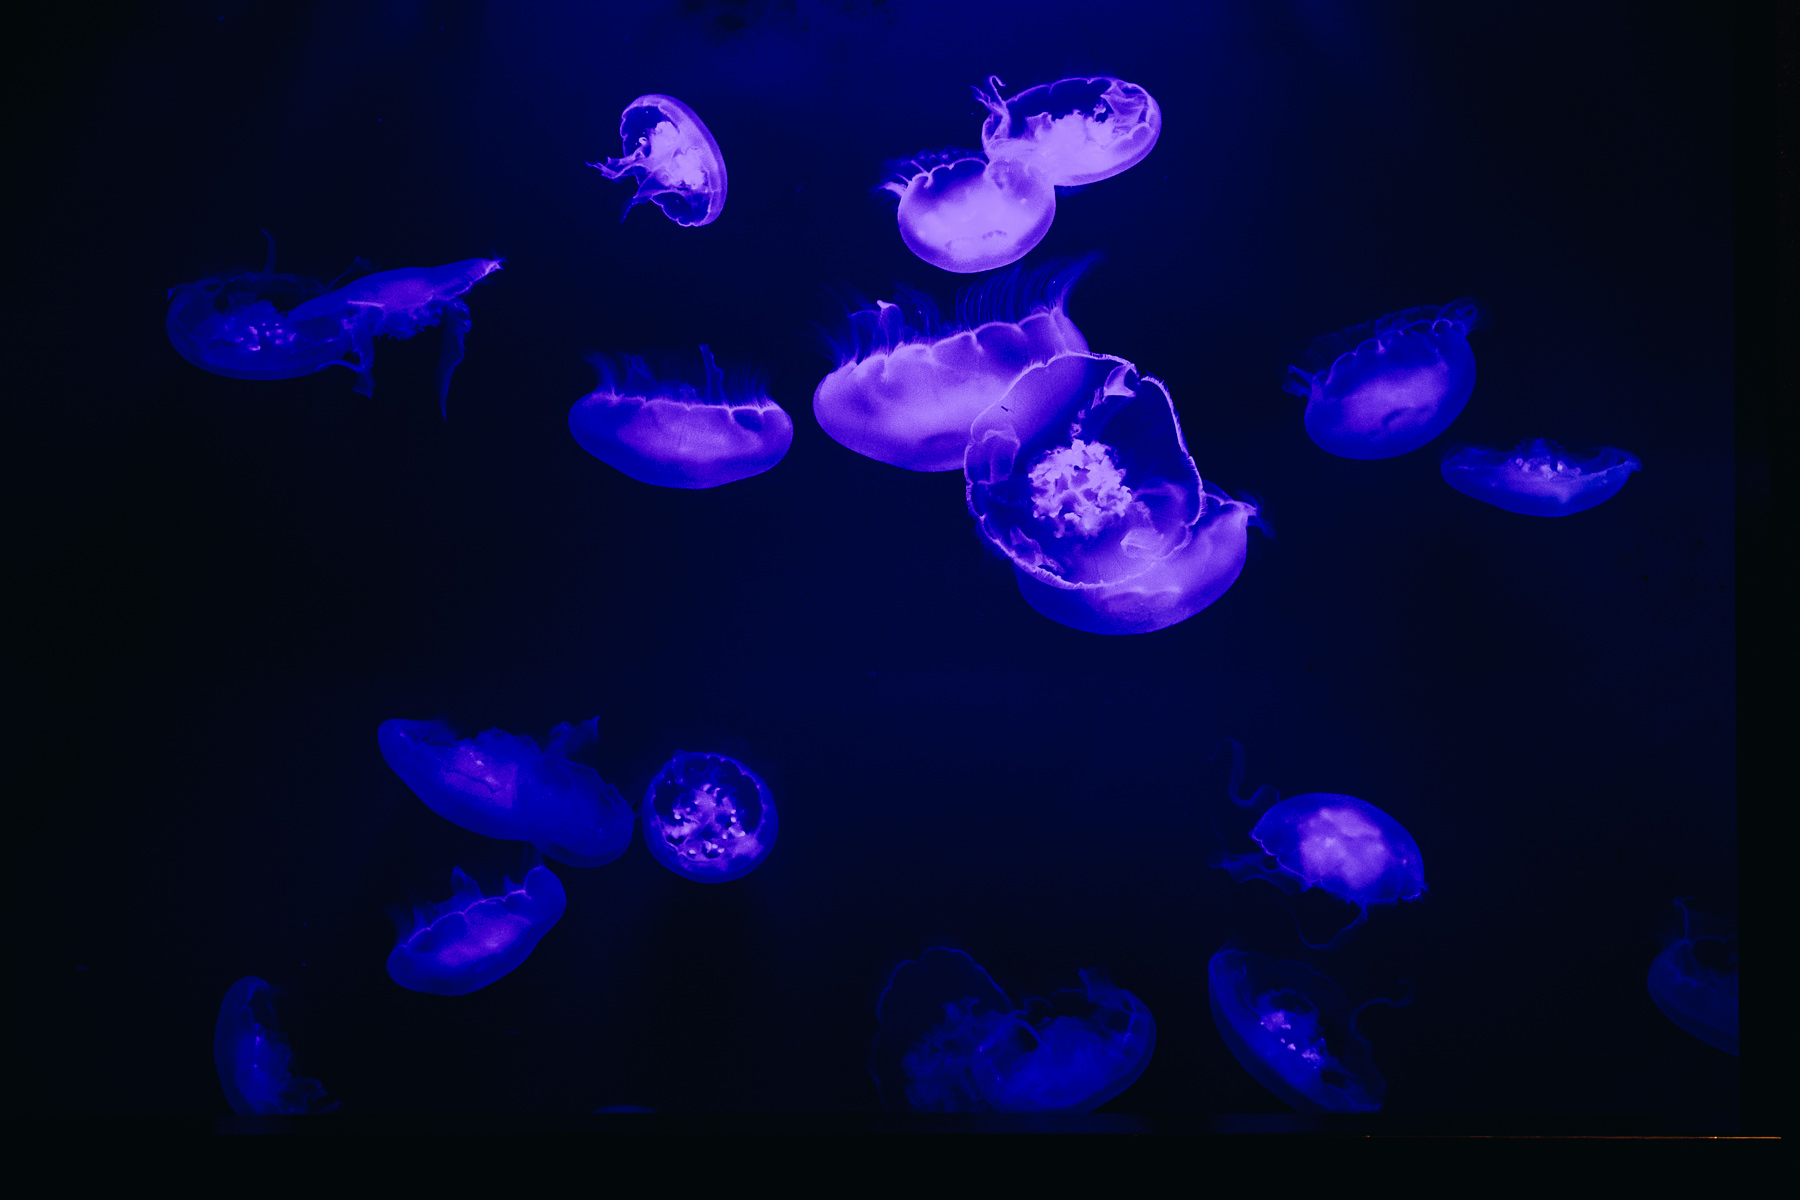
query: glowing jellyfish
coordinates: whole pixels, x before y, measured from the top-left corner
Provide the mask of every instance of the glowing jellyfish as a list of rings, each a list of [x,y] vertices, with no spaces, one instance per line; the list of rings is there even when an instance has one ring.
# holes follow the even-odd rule
[[[1683,915],[1683,933],[1654,958],[1648,973],[1648,991],[1659,1009],[1674,1023],[1696,1037],[1732,1055],[1739,1056],[1739,970],[1737,937],[1702,933],[1699,921],[1681,900],[1676,902]]]
[[[1442,307],[1417,308],[1387,315],[1372,323],[1319,339],[1310,350],[1315,372],[1290,367],[1286,390],[1308,399],[1304,420],[1307,432],[1320,447],[1336,455],[1356,459],[1384,459],[1416,450],[1443,432],[1464,409],[1475,383],[1475,361],[1466,336],[1478,325],[1479,313],[1472,301],[1459,300]]]
[[[1146,158],[1161,133],[1162,115],[1153,97],[1141,87],[1112,77],[1073,78],[1034,87],[1003,100],[1001,80],[989,76],[990,93],[975,87],[975,95],[991,111],[982,128],[982,146],[991,159],[1028,159],[1055,186],[1075,186],[1097,182],[1121,173]]]
[[[1512,451],[1475,447],[1461,449],[1446,455],[1441,468],[1444,480],[1459,492],[1517,514],[1553,517],[1567,515],[1594,507],[1615,495],[1642,465],[1632,453],[1605,446],[1589,456],[1573,455],[1554,442],[1538,439],[1522,442]]]
[[[628,803],[591,768],[569,758],[597,739],[597,717],[577,726],[559,725],[552,733],[548,748],[540,751],[535,741],[492,728],[472,739],[459,740],[445,723],[389,719],[378,728],[378,744],[389,766],[434,812],[467,829],[491,838],[531,841],[546,856],[572,866],[593,867],[615,860],[628,846],[635,817]]]
[[[231,1110],[239,1114],[307,1114],[329,1112],[339,1107],[338,1102],[330,1099],[317,1079],[293,1077],[290,1070],[291,1049],[277,1026],[273,1006],[275,990],[262,978],[247,976],[234,983],[222,1000],[215,1028],[214,1055],[220,1080]]]
[[[887,1107],[927,1111],[1088,1112],[1125,1090],[1142,1074],[1155,1045],[1155,1023],[1143,1002],[1091,971],[1080,971],[1082,987],[1016,1007],[986,973],[963,951],[936,947],[895,969],[876,1009],[882,1031],[875,1044],[873,1070]]]
[[[713,883],[738,879],[752,871],[767,857],[779,830],[774,797],[762,779],[738,760],[719,754],[677,752],[649,784],[642,806],[645,841],[655,858],[671,870],[694,881]]]
[[[1023,372],[1066,352],[1086,352],[1087,342],[1065,312],[1068,294],[1094,259],[1090,257],[1027,272],[1013,268],[961,293],[954,322],[941,321],[928,298],[905,296],[912,313],[888,301],[851,314],[849,334],[836,344],[838,367],[820,382],[814,396],[814,413],[825,432],[843,446],[878,461],[917,471],[962,470],[973,418],[1001,399]]]
[[[1356,797],[1327,793],[1308,793],[1277,802],[1264,813],[1250,833],[1263,852],[1220,862],[1237,879],[1262,878],[1293,894],[1318,887],[1357,907],[1358,917],[1338,932],[1330,945],[1336,945],[1366,919],[1369,906],[1415,900],[1426,892],[1421,853],[1412,836],[1392,816]]]
[[[626,217],[636,205],[652,200],[670,219],[685,227],[707,226],[718,218],[726,202],[728,182],[724,159],[711,132],[689,106],[667,95],[649,94],[634,99],[621,114],[620,135],[624,151],[623,157],[589,164],[613,181],[630,174],[638,181],[636,192],[623,211]]]
[[[441,903],[415,913],[411,927],[390,954],[386,968],[396,983],[411,990],[440,995],[463,995],[479,990],[518,968],[565,911],[567,895],[559,879],[541,864],[528,870],[522,884],[506,879],[498,895],[488,897],[460,867],[452,871],[453,895]]]
[[[1216,1026],[1235,1057],[1256,1080],[1283,1100],[1304,1111],[1365,1112],[1379,1110],[1386,1084],[1373,1064],[1370,1044],[1357,1031],[1356,1017],[1365,1005],[1353,1009],[1337,984],[1303,964],[1235,950],[1227,946],[1215,954],[1208,963],[1208,995]],[[1367,1002],[1400,1005],[1408,1002],[1379,998]]]
[[[903,242],[922,260],[951,272],[973,273],[1005,266],[1020,260],[1042,240],[1055,219],[1056,189],[1029,158],[992,158],[974,151],[947,150],[923,154],[894,166],[894,177],[880,187],[898,197],[897,222]]]
[[[651,375],[642,358],[628,357],[622,372],[601,355],[592,359],[600,375],[596,390],[575,403],[568,416],[571,433],[584,450],[633,478],[657,486],[688,489],[711,488],[760,474],[775,466],[788,453],[794,430],[789,415],[758,387],[727,387],[708,346],[702,346],[705,381],[704,393],[685,381],[661,382]]]

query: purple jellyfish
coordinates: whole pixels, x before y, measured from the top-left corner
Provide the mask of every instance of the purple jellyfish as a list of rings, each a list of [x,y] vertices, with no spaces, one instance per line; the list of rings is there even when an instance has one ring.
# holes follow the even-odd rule
[[[649,784],[642,807],[645,840],[654,857],[671,871],[698,882],[715,883],[742,878],[764,861],[777,838],[778,820],[773,796],[764,781],[740,761],[723,755],[677,752]]]
[[[633,100],[621,114],[620,135],[625,155],[590,165],[613,181],[629,174],[638,180],[637,190],[625,208],[622,220],[638,204],[651,200],[679,225],[689,227],[705,226],[718,218],[726,201],[728,184],[725,162],[713,135],[691,108],[673,97],[650,93]]]
[[[498,896],[486,897],[478,884],[459,868],[452,870],[453,896],[427,910],[415,911],[411,927],[388,956],[387,969],[394,981],[409,990],[448,996],[468,994],[488,985],[519,967],[566,909],[566,893],[559,879],[541,864],[528,870],[522,884],[506,879]]]
[[[1700,920],[1678,899],[1683,916],[1682,934],[1653,959],[1646,982],[1652,999],[1665,1016],[1688,1033],[1736,1057],[1740,1051],[1738,944],[1735,935],[1703,934]]]
[[[330,1112],[340,1105],[328,1097],[318,1079],[293,1077],[290,1070],[291,1051],[276,1022],[273,1006],[275,990],[263,979],[250,975],[235,982],[222,1000],[215,1028],[214,1052],[217,1071],[230,1108],[236,1114],[308,1114]]]
[[[1025,272],[1014,267],[965,290],[959,298],[957,319],[946,326],[926,297],[908,296],[914,324],[900,305],[882,301],[850,315],[850,332],[836,346],[839,367],[821,380],[814,397],[814,413],[825,432],[845,447],[876,460],[915,471],[949,471],[963,468],[973,418],[1001,399],[1023,372],[1067,352],[1086,352],[1088,344],[1066,313],[1067,296],[1094,258],[1089,257]]]
[[[1538,439],[1523,442],[1511,451],[1474,447],[1457,450],[1445,456],[1441,468],[1444,480],[1459,492],[1514,513],[1551,517],[1568,515],[1594,507],[1614,496],[1641,465],[1634,454],[1607,446],[1588,456],[1572,455],[1556,443]]]
[[[1384,459],[1416,450],[1443,432],[1464,409],[1475,382],[1475,362],[1466,335],[1478,325],[1479,313],[1472,301],[1458,300],[1444,306],[1409,309],[1316,341],[1310,353],[1315,372],[1291,366],[1285,389],[1308,400],[1304,419],[1307,432],[1322,449],[1352,459]]]
[[[1029,158],[991,158],[974,151],[947,150],[921,154],[894,167],[894,177],[880,188],[898,197],[897,222],[904,243],[922,260],[951,272],[973,273],[1005,266],[1021,259],[1042,240],[1055,219],[1056,190]]]
[[[781,461],[792,443],[793,425],[787,413],[759,387],[727,387],[708,346],[701,345],[705,379],[704,393],[685,381],[658,382],[640,357],[627,357],[622,371],[601,355],[592,359],[600,375],[597,390],[577,401],[568,414],[571,433],[584,450],[633,478],[657,486],[687,489],[711,488],[763,473]]]
[[[1028,160],[1055,186],[1079,186],[1111,178],[1146,158],[1160,135],[1162,116],[1156,101],[1141,87],[1112,77],[1072,78],[1031,88],[1004,100],[1001,80],[989,76],[990,93],[975,87],[975,96],[991,111],[982,128],[983,149],[992,160],[1019,159]]]

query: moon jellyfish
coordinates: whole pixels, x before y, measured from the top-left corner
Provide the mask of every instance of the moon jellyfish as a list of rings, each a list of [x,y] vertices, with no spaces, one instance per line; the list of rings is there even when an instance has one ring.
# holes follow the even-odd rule
[[[1367,918],[1368,906],[1415,900],[1426,892],[1421,852],[1411,835],[1392,816],[1356,797],[1327,793],[1307,793],[1274,803],[1261,817],[1249,835],[1263,851],[1219,862],[1236,879],[1263,878],[1291,894],[1318,887],[1358,908],[1358,915],[1326,944],[1336,946]]]
[[[214,1055],[219,1077],[230,1108],[236,1114],[308,1114],[330,1112],[340,1105],[328,1097],[318,1079],[293,1077],[290,1069],[291,1049],[278,1028],[273,1008],[275,989],[260,977],[247,976],[234,983],[222,1000],[215,1028]]]
[[[724,159],[710,130],[686,104],[667,95],[649,94],[634,99],[622,113],[620,129],[623,157],[589,164],[613,181],[629,174],[638,180],[636,193],[626,205],[624,217],[638,204],[652,200],[670,219],[685,227],[699,227],[717,220],[726,201],[728,182]]]
[[[566,909],[566,893],[560,881],[545,866],[534,865],[520,884],[506,878],[498,895],[490,897],[460,867],[452,870],[453,896],[429,909],[416,911],[410,928],[391,952],[386,967],[394,981],[409,990],[451,996],[471,993],[510,973],[523,962]]]
[[[1054,186],[1084,185],[1112,177],[1141,162],[1155,145],[1163,123],[1159,106],[1144,88],[1112,77],[1072,78],[1027,89],[1008,99],[1002,99],[1002,81],[990,75],[991,94],[975,87],[975,96],[991,111],[982,128],[982,147],[992,159],[1029,159]]]
[[[898,197],[897,222],[902,239],[913,253],[928,263],[956,273],[974,273],[1008,265],[1024,257],[1043,239],[1055,217],[1056,189],[1030,158],[993,158],[974,151],[946,150],[924,153],[894,166],[894,177],[880,187]]]
[[[1390,314],[1374,322],[1316,340],[1310,354],[1314,372],[1291,366],[1285,389],[1308,400],[1304,418],[1306,432],[1327,452],[1354,459],[1383,459],[1416,450],[1443,432],[1464,409],[1475,382],[1475,361],[1466,336],[1478,325],[1479,313],[1472,301],[1458,300],[1442,307],[1423,307]]]
[[[1650,995],[1663,1014],[1687,1032],[1732,1055],[1739,1056],[1739,976],[1737,937],[1702,933],[1699,922],[1682,901],[1676,902],[1683,915],[1683,933],[1652,960],[1647,982]]]
[[[1594,507],[1614,496],[1641,465],[1634,454],[1606,446],[1589,456],[1572,455],[1556,443],[1540,439],[1524,441],[1510,451],[1473,446],[1447,454],[1440,469],[1446,482],[1459,492],[1517,514],[1552,517],[1567,515]]]
[[[1337,984],[1304,964],[1226,948],[1216,953],[1208,963],[1208,995],[1215,1024],[1234,1056],[1256,1080],[1286,1102],[1304,1111],[1367,1112],[1379,1110],[1386,1084],[1373,1064],[1370,1044],[1357,1031],[1356,1016],[1369,1004],[1405,1005],[1409,1000],[1374,999],[1354,1010]]]
[[[839,366],[820,381],[814,396],[814,412],[824,432],[845,447],[873,459],[918,472],[962,469],[974,417],[1001,399],[1023,372],[1067,352],[1086,352],[1088,343],[1066,313],[1067,296],[1093,261],[1092,256],[1027,272],[1014,267],[961,292],[955,321],[942,321],[929,299],[918,295],[902,296],[908,306],[882,301],[850,315],[848,332],[835,346]]]
[[[777,838],[778,820],[773,795],[763,780],[738,760],[719,754],[677,752],[649,784],[642,806],[645,840],[653,856],[671,871],[698,882],[715,883],[742,878],[764,861]]]
[[[622,371],[601,355],[592,358],[600,377],[595,391],[577,401],[568,414],[571,433],[584,450],[640,482],[671,488],[698,489],[715,487],[763,473],[782,461],[793,440],[791,417],[759,387],[735,386],[728,390],[708,346],[701,345],[705,379],[704,392],[683,380],[663,382],[655,378],[640,357],[626,357]]]
[[[448,820],[485,837],[532,842],[545,856],[572,866],[591,867],[613,861],[628,847],[635,818],[628,803],[591,768],[569,758],[597,739],[597,717],[577,726],[559,725],[552,733],[548,748],[540,751],[535,741],[494,728],[461,741],[443,722],[390,719],[378,728],[378,744],[387,763],[427,806]]]
[[[887,1108],[923,1111],[1088,1112],[1124,1091],[1142,1074],[1155,1045],[1155,1023],[1144,1003],[1091,970],[1078,973],[1083,986],[1017,1007],[967,953],[936,947],[895,969],[876,1009],[881,1028],[874,1050],[873,1071]]]

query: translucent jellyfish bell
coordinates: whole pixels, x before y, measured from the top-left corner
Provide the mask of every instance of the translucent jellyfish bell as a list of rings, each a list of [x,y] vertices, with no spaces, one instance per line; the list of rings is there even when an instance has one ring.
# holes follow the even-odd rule
[[[723,882],[743,877],[765,860],[779,832],[774,798],[764,781],[739,760],[718,754],[678,752],[649,784],[641,809],[646,843],[657,860],[679,875],[700,882]]]
[[[533,866],[520,884],[507,878],[497,896],[485,896],[479,885],[458,867],[452,872],[453,896],[431,908],[415,913],[410,931],[404,934],[387,959],[388,972],[396,983],[411,990],[440,995],[463,995],[479,990],[519,967],[566,909],[566,893],[559,879],[542,865]]]
[[[273,1006],[275,990],[261,978],[250,976],[237,980],[223,997],[215,1027],[214,1054],[218,1074],[230,1108],[237,1114],[305,1114],[329,1112],[340,1106],[329,1098],[317,1079],[293,1077],[290,1068],[291,1050],[276,1021]]]
[[[975,96],[991,111],[982,128],[982,147],[992,159],[1029,159],[1054,186],[1087,185],[1117,175],[1146,158],[1160,135],[1162,116],[1156,101],[1141,87],[1112,77],[1072,78],[1031,88],[1003,100],[1001,80],[989,76],[990,93],[975,87]]]
[[[1441,468],[1445,481],[1457,491],[1511,512],[1539,516],[1564,516],[1594,507],[1615,495],[1641,466],[1634,454],[1606,446],[1590,455],[1573,455],[1554,442],[1537,439],[1522,442],[1510,451],[1475,446],[1454,451],[1444,457]]]
[[[974,151],[947,150],[922,154],[895,167],[894,177],[881,188],[898,197],[897,222],[904,243],[922,260],[951,272],[972,273],[1006,266],[1024,257],[1042,240],[1054,220],[1056,200],[1054,186],[1029,158],[990,158]]]
[[[843,446],[878,461],[917,471],[962,470],[973,418],[1001,399],[1024,371],[1066,352],[1086,352],[1087,342],[1065,312],[1068,294],[1094,259],[1090,257],[1027,272],[1015,267],[962,292],[955,321],[945,324],[923,297],[909,297],[913,313],[885,300],[850,315],[849,331],[836,345],[838,368],[821,380],[814,397],[814,413],[825,432]]]
[[[1663,1014],[1685,1031],[1736,1057],[1740,1051],[1738,938],[1703,932],[1701,920],[1681,901],[1675,901],[1683,916],[1682,934],[1653,959],[1647,978],[1649,994]]]
[[[686,104],[667,95],[649,94],[634,99],[621,114],[620,135],[624,151],[623,157],[589,164],[613,181],[629,174],[638,180],[637,190],[626,206],[624,216],[641,203],[652,200],[670,219],[683,226],[699,227],[717,220],[727,199],[728,181],[724,159],[710,130]]]
[[[622,370],[600,355],[592,359],[600,376],[596,390],[575,403],[568,416],[571,433],[584,450],[640,482],[671,488],[698,489],[715,487],[763,473],[782,461],[793,440],[791,417],[758,387],[735,386],[729,390],[708,346],[700,346],[705,378],[704,391],[683,380],[658,381],[640,357],[626,357]]]
[[[1315,372],[1291,366],[1285,389],[1308,400],[1304,419],[1307,432],[1320,447],[1336,455],[1356,459],[1386,458],[1416,450],[1443,432],[1465,408],[1475,382],[1475,361],[1466,337],[1477,325],[1480,313],[1471,301],[1459,300],[1442,307],[1415,308],[1385,316],[1370,324],[1318,339],[1311,352]]]

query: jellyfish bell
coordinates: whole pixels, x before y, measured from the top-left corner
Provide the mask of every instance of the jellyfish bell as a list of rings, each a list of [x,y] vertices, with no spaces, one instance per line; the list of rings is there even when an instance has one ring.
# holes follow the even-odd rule
[[[1036,86],[1004,99],[1002,81],[990,75],[988,92],[976,86],[974,95],[990,110],[982,129],[983,150],[993,159],[1029,159],[1054,186],[1079,186],[1104,180],[1131,168],[1147,156],[1159,138],[1163,116],[1154,98],[1142,87],[1111,77],[1071,78]]]
[[[235,982],[223,998],[215,1025],[214,1048],[215,1065],[231,1111],[241,1115],[307,1114],[329,1112],[341,1106],[329,1098],[317,1079],[295,1077],[291,1071],[291,1049],[277,1022],[273,1006],[276,990],[260,977],[247,976]]]
[[[696,228],[717,221],[727,198],[728,180],[724,158],[712,133],[693,110],[681,101],[667,95],[647,94],[632,101],[621,114],[620,135],[624,151],[620,158],[589,164],[613,181],[629,175],[637,179],[637,190],[625,208],[622,220],[638,205],[652,200],[675,224]]]
[[[1356,459],[1384,459],[1416,450],[1442,433],[1465,408],[1475,382],[1475,360],[1466,336],[1478,325],[1479,313],[1472,301],[1459,300],[1441,307],[1414,308],[1385,316],[1370,324],[1317,340],[1311,353],[1318,370],[1290,367],[1285,389],[1308,400],[1304,418],[1306,431],[1320,447],[1336,455]]]
[[[697,882],[716,883],[742,878],[763,862],[777,838],[778,820],[774,798],[765,781],[742,762],[721,754],[678,752],[649,783],[641,809],[645,840],[654,858],[675,873]]]
[[[880,187],[898,198],[897,223],[903,242],[920,259],[953,273],[974,273],[1006,266],[1024,257],[1044,238],[1054,220],[1056,199],[1054,187],[1028,157],[991,159],[980,152],[948,150],[920,155],[895,167],[894,178]]]
[[[388,958],[387,969],[394,982],[410,990],[446,996],[465,995],[487,986],[520,966],[566,909],[566,892],[557,877],[541,864],[532,866],[520,883],[507,878],[496,895],[490,896],[459,867],[452,872],[453,894],[445,901],[417,913]]]
[[[974,1076],[973,1061],[977,1045],[1016,1007],[982,967],[962,950],[939,947],[926,950],[919,959],[901,962],[891,974],[875,1008],[880,1030],[874,1045],[871,1068],[885,1107],[892,1111],[991,1111]]]
[[[1721,927],[1707,933],[1705,924],[1683,901],[1675,901],[1683,916],[1683,930],[1653,960],[1646,978],[1649,992],[1656,1005],[1672,1022],[1690,1034],[1736,1057],[1740,1052],[1738,939]]]
[[[596,390],[576,402],[569,414],[570,432],[584,450],[638,481],[670,488],[697,489],[716,487],[763,473],[782,460],[792,443],[793,423],[787,413],[758,386],[728,387],[709,347],[701,345],[705,383],[698,388],[684,380],[658,380],[640,357],[628,357],[621,368],[600,355],[593,358],[600,379]]]
[[[1536,516],[1563,516],[1593,508],[1618,493],[1641,464],[1634,454],[1605,446],[1590,454],[1572,454],[1559,445],[1541,438],[1522,441],[1512,451],[1480,447],[1459,448],[1446,455],[1440,468],[1445,481],[1458,492],[1511,512]]]

